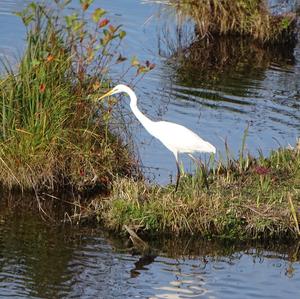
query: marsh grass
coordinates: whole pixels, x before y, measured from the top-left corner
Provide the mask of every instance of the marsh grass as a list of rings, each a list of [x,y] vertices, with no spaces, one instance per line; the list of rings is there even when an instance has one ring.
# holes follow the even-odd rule
[[[234,35],[249,36],[264,43],[265,42],[278,43],[293,41],[294,35],[293,31],[295,23],[295,14],[292,13],[279,16],[271,15],[268,10],[265,1],[261,0],[239,0],[235,1],[227,0],[205,0],[201,1],[195,0],[165,0],[158,3],[162,3],[175,10],[178,21],[182,24],[187,18],[192,18],[196,25],[196,31],[201,38],[209,38],[218,35]],[[151,2],[157,2],[154,0],[148,0]]]
[[[42,189],[55,190],[67,188],[79,190],[99,185],[106,191],[114,175],[129,175],[136,171],[134,160],[129,150],[111,130],[110,121],[115,102],[95,104],[95,100],[109,85],[109,69],[113,63],[123,63],[125,58],[120,59],[118,48],[126,34],[119,26],[115,26],[104,16],[106,12],[98,7],[87,21],[85,13],[92,1],[82,1],[81,17],[72,11],[71,15],[61,15],[62,10],[68,11],[64,1],[54,1],[53,6],[46,6],[32,1],[22,12],[18,13],[27,29],[26,40],[26,49],[15,71],[9,63],[2,61],[2,67],[5,71],[0,81],[0,183],[4,188],[25,190],[30,189],[36,191]],[[148,71],[145,66],[139,73]],[[138,63],[137,68],[143,67]]]
[[[155,186],[149,186],[146,182],[120,178],[114,182],[111,195],[106,199],[95,200],[91,208],[96,207],[95,211],[98,215],[98,219],[104,223],[108,228],[121,231],[124,225],[152,234],[162,233],[199,235],[210,238],[216,236],[228,239],[247,239],[258,238],[267,239],[275,237],[292,238],[299,237],[300,178],[300,151],[295,149],[279,149],[274,151],[266,158],[261,155],[257,158],[252,157],[244,152],[238,159],[233,160],[228,152],[228,160],[223,162],[216,162],[210,171],[207,166],[198,167],[194,175],[185,175],[182,180],[178,191],[174,194],[174,186],[170,185],[165,187]]]

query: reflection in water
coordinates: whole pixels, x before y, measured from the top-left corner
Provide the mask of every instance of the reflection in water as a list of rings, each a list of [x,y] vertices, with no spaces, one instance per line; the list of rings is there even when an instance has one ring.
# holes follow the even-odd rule
[[[168,61],[173,69],[174,86],[171,91],[172,95],[179,100],[195,102],[204,108],[217,110],[233,114],[246,114],[240,118],[248,119],[250,115],[253,124],[264,128],[268,125],[277,130],[279,125],[300,129],[300,116],[298,112],[300,107],[299,96],[300,81],[294,68],[295,62],[293,48],[266,47],[262,48],[246,40],[234,40],[223,37],[208,44],[204,41],[194,42],[188,47],[174,54]],[[261,121],[266,122],[262,127]]]
[[[149,265],[154,262],[155,258],[155,256],[151,255],[147,255],[145,256],[141,256],[138,260],[138,261],[134,263],[135,267],[134,268],[130,270],[131,276],[133,278],[134,278],[141,274],[140,270],[147,270],[148,268],[144,267],[148,265]]]
[[[1,222],[0,233],[0,246],[1,254],[0,267],[1,271],[0,276],[0,295],[6,297],[13,295],[18,296],[26,296],[57,297],[58,293],[64,293],[64,288],[57,288],[57,282],[63,282],[66,278],[64,274],[68,262],[71,257],[71,250],[67,247],[61,246],[67,236],[63,234],[52,234],[50,229],[38,222],[31,219],[19,218],[18,217],[11,219],[5,217]]]
[[[168,60],[174,69],[176,77],[176,83],[184,86],[193,87],[198,86],[202,84],[208,87],[215,86],[234,95],[241,97],[248,95],[247,90],[248,85],[254,92],[255,86],[252,85],[263,80],[265,76],[264,74],[266,70],[277,66],[279,71],[287,72],[291,72],[295,63],[295,59],[293,53],[294,47],[282,46],[283,47],[262,46],[249,40],[235,37],[223,37],[208,42],[204,40],[196,41],[192,42],[189,46],[172,54]],[[237,82],[232,82],[231,74],[238,74],[242,80],[239,90]]]
[[[130,256],[122,240],[113,238],[96,229],[81,229],[77,227],[52,227],[32,216],[22,212],[14,215],[2,204],[0,219],[0,297],[37,298],[182,298],[295,298],[300,298],[300,281],[299,244],[288,244],[278,245],[274,243],[265,248],[261,244],[249,245],[226,244],[211,241],[167,239],[151,241],[151,246],[158,249],[160,253],[157,257]]]

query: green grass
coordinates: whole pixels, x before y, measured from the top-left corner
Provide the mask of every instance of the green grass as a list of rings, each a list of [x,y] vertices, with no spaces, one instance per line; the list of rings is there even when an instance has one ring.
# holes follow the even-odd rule
[[[243,153],[237,161],[230,158],[225,162],[218,162],[210,172],[205,167],[199,168],[193,176],[185,175],[180,184],[179,190],[174,194],[174,186],[170,185],[165,187],[151,186],[141,180],[137,182],[130,179],[122,178],[114,182],[112,193],[106,199],[98,198],[91,207],[98,216],[98,220],[102,221],[105,226],[113,230],[122,230],[124,225],[152,234],[163,234],[167,233],[183,235],[194,234],[210,238],[216,236],[228,239],[254,239],[259,238],[266,239],[275,237],[292,238],[299,238],[300,176],[300,150],[280,149],[272,152],[268,158],[261,156],[256,159]]]
[[[192,18],[195,22],[197,32],[201,38],[219,35],[236,35],[249,36],[262,42],[286,42],[294,39],[293,29],[295,25],[295,14],[289,14],[278,16],[274,16],[270,14],[266,6],[265,1],[259,0],[239,0],[235,1],[227,0],[206,0],[202,1],[194,0],[165,0],[164,3],[172,8],[174,8],[177,14],[177,18],[182,22],[188,18]]]
[[[106,12],[98,7],[92,14],[92,22],[86,20],[85,11],[92,1],[83,1],[81,17],[76,13],[64,18],[61,14],[61,1],[56,1],[58,6],[54,8],[31,2],[19,15],[27,28],[26,41],[26,50],[16,68],[5,61],[1,63],[6,72],[0,79],[0,182],[4,188],[25,190],[29,189],[37,191],[42,189],[57,190],[69,187],[77,191],[97,184],[107,189],[114,175],[127,175],[135,171],[135,167],[132,156],[126,147],[115,134],[111,133],[110,121],[115,103],[100,102],[95,105],[93,99],[98,97],[109,84],[108,73],[110,66],[114,63],[118,63],[118,47],[125,35],[120,26],[115,26],[102,17]]]

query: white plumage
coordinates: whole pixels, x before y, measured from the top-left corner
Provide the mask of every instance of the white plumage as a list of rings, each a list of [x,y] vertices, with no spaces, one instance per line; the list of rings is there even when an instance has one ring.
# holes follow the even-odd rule
[[[152,121],[147,117],[138,109],[137,104],[137,98],[135,94],[132,89],[125,85],[120,84],[115,87],[107,93],[99,98],[101,99],[107,96],[123,92],[127,94],[130,98],[130,106],[132,111],[141,123],[150,134],[162,142],[163,145],[171,151],[174,155],[176,160],[177,170],[177,179],[176,183],[175,192],[177,190],[180,176],[180,170],[178,160],[178,153],[184,153],[191,154],[195,152],[199,152],[216,153],[216,149],[213,145],[208,142],[204,140],[195,133],[189,129],[181,125],[175,123],[164,121]]]

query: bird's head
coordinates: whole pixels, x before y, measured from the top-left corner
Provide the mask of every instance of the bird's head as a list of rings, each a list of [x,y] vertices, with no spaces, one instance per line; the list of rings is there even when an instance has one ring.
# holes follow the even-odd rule
[[[120,93],[124,92],[128,93],[130,90],[131,89],[127,86],[122,84],[120,84],[116,86],[112,89],[100,97],[99,100],[103,99],[105,97]]]

